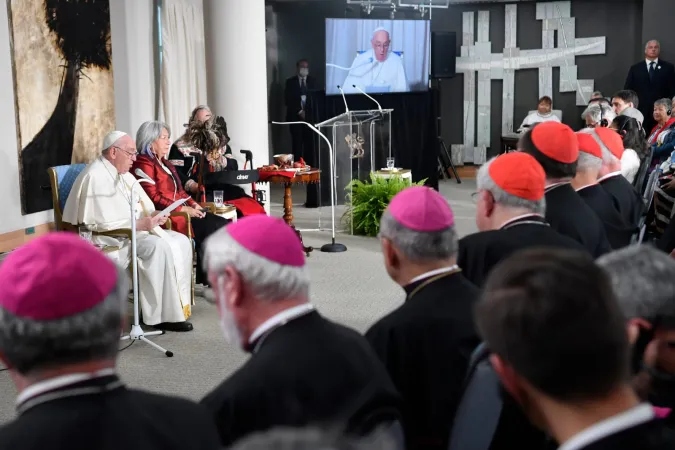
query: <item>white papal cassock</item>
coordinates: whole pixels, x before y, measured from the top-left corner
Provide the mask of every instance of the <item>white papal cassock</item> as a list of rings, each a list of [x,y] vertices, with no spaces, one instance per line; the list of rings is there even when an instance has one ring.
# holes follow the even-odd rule
[[[343,90],[347,93],[354,93],[358,92],[353,86],[355,85],[364,91],[376,93],[381,92],[405,92],[409,90],[402,59],[397,53],[389,52],[387,58],[384,62],[380,62],[375,58],[374,49],[369,50],[356,56],[351,69],[343,84]]]
[[[182,322],[190,316],[192,297],[192,244],[185,235],[156,227],[150,232],[137,232],[137,247],[139,282],[139,299],[144,323],[151,325],[168,322]],[[67,199],[63,213],[63,221],[75,225],[88,225],[94,231],[109,231],[119,229],[130,229],[133,225],[130,215],[130,189],[136,179],[129,173],[120,175],[114,166],[101,156],[85,168],[76,180]],[[128,267],[131,259],[131,243],[129,239],[104,236],[94,236],[94,243],[117,247],[120,249],[108,255],[123,267]],[[149,216],[155,211],[154,205],[143,189],[136,185],[135,190],[137,218]]]

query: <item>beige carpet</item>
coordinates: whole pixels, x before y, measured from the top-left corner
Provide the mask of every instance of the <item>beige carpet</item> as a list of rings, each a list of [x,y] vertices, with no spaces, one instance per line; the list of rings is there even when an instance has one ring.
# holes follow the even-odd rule
[[[222,338],[214,306],[200,299],[195,307],[192,319],[195,329],[188,333],[170,333],[152,338],[155,342],[174,352],[174,358],[168,358],[147,344],[138,341],[119,355],[119,371],[125,381],[131,386],[198,400],[240,366],[247,356],[238,350],[227,346]],[[363,332],[379,318],[400,304],[403,298],[402,291],[388,277],[382,263],[379,243],[376,239],[351,236],[341,233],[337,234],[337,241],[346,245],[348,249],[346,253],[332,254],[318,251],[322,244],[330,243],[330,233],[326,231],[305,231],[303,235],[306,243],[316,248],[308,260],[312,283],[311,300],[325,316]],[[453,181],[442,182],[441,191],[453,207],[460,236],[475,231],[473,212],[475,208],[469,196],[475,189],[475,183],[470,180],[458,185]],[[302,189],[294,190],[295,221],[299,228],[318,228],[319,216],[323,227],[330,229],[330,208],[306,209],[300,206],[305,201]],[[0,424],[14,417],[14,403],[16,392],[8,373],[0,371]],[[271,195],[273,215],[282,215],[280,191],[274,190]],[[343,211],[339,208],[338,217]]]

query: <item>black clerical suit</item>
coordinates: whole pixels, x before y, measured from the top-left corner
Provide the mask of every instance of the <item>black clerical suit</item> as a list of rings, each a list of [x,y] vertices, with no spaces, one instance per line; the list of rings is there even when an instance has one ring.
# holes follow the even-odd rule
[[[459,242],[458,263],[467,279],[479,287],[483,286],[491,270],[501,261],[517,251],[528,248],[547,247],[562,248],[587,252],[586,247],[569,237],[563,235],[551,228],[544,218],[538,215],[532,214],[518,217],[504,224],[500,229],[475,233],[464,237]]]
[[[640,195],[634,187],[619,173],[613,173],[599,179],[599,183],[610,195],[613,198],[615,207],[618,209],[625,222],[637,228],[640,219],[644,212],[645,206],[643,201]]]
[[[630,245],[633,236],[637,230],[637,224],[632,225],[628,224],[615,205],[614,199],[603,187],[598,184],[593,184],[577,190],[578,194],[595,213],[602,222],[612,249],[619,249]]]
[[[366,337],[384,363],[404,401],[403,416],[403,425],[408,449],[447,449],[451,422],[461,395],[468,362],[472,352],[480,341],[474,327],[472,310],[479,293],[478,289],[463,277],[458,268],[453,271],[429,275],[406,286],[407,297],[403,305],[379,321],[366,333]]]
[[[217,433],[206,409],[187,400],[143,392],[126,388],[115,375],[107,375],[60,386],[48,388],[18,404],[18,417],[0,428],[0,449],[15,450],[108,450],[134,449],[152,450],[221,449]]]
[[[375,427],[400,420],[400,398],[387,372],[366,340],[355,331],[327,320],[312,309],[300,316],[281,322],[251,344],[253,353],[249,360],[236,372],[205,397],[202,402],[213,414],[223,445],[228,446],[246,435],[279,426],[301,427],[316,426],[332,430],[345,429],[348,434],[364,435],[374,431]]]
[[[313,77],[308,76],[303,79],[297,75],[286,80],[285,91],[286,121],[311,121],[312,107],[312,103],[311,92],[316,90],[316,83]],[[290,129],[292,141],[292,152],[297,162],[301,157],[312,159],[310,155],[312,148],[312,142],[313,133],[306,125],[291,125]],[[304,118],[299,115],[300,111],[304,111]],[[303,96],[305,96],[305,100],[303,103]]]
[[[643,128],[649,133],[655,124],[653,117],[653,106],[655,101],[662,98],[672,98],[675,94],[675,67],[670,63],[659,58],[651,69],[645,59],[639,62],[630,68],[625,82],[624,89],[632,90],[637,93],[639,100],[639,108],[645,119]]]
[[[569,182],[552,185],[546,188],[545,198],[546,202],[546,220],[554,230],[575,240],[583,245],[591,254],[595,258],[611,251],[611,247],[607,238],[602,222],[574,190]]]

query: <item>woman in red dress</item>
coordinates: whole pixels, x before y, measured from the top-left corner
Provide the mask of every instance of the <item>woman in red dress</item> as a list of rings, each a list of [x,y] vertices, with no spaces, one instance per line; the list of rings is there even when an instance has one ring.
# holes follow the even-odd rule
[[[192,236],[194,240],[198,258],[197,283],[206,283],[206,277],[201,267],[201,256],[202,244],[208,236],[228,223],[228,220],[213,214],[203,212],[200,206],[185,191],[175,168],[166,158],[171,146],[170,131],[169,126],[161,122],[151,121],[141,125],[136,135],[137,158],[133,165],[132,172],[137,178],[136,169],[142,170],[156,184],[145,183],[141,184],[144,189],[159,211],[166,208],[179,199],[188,199],[185,203],[174,210],[187,213],[190,217]],[[171,216],[172,230],[188,235],[188,224],[186,218],[181,216]]]

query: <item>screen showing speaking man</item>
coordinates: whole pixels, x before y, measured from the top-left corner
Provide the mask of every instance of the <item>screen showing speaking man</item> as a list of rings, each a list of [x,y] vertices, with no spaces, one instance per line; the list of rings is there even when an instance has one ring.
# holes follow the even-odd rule
[[[429,21],[419,20],[374,20],[328,19],[326,25],[327,41],[326,90],[327,94],[340,94],[338,86],[341,86],[345,93],[358,93],[360,89],[368,93],[395,93],[415,91],[422,91],[428,89],[429,69]]]

